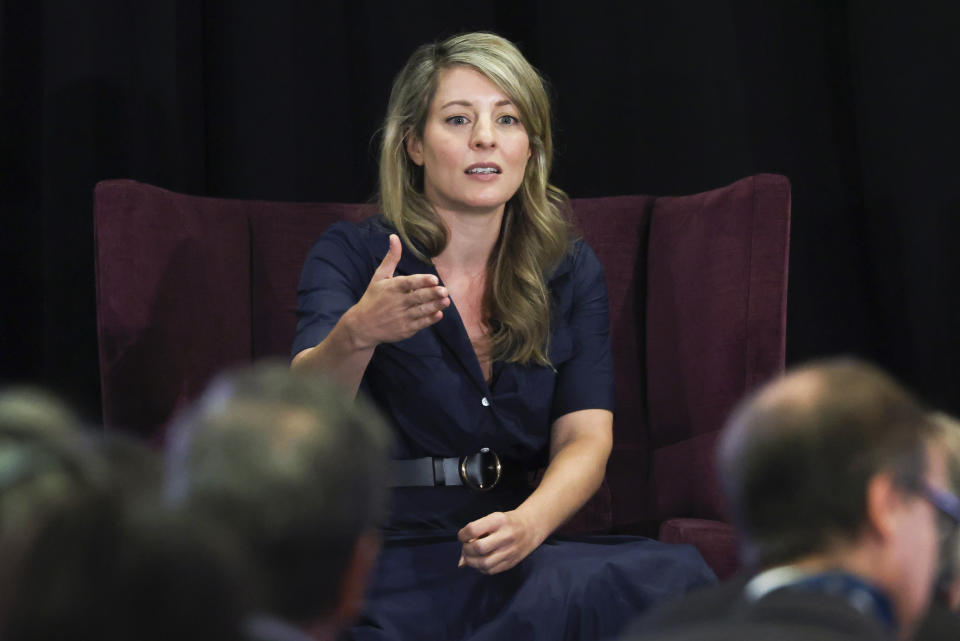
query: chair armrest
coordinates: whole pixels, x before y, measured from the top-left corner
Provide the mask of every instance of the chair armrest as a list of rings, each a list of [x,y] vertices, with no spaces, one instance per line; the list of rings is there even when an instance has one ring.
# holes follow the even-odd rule
[[[706,519],[686,518],[673,518],[661,524],[658,540],[665,543],[690,544],[695,546],[705,560],[721,581],[733,575],[741,566],[739,552],[739,538],[732,526],[724,522]]]

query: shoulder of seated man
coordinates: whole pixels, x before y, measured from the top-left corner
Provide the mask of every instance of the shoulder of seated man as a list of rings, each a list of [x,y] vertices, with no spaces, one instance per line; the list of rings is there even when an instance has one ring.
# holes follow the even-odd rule
[[[750,578],[751,574],[739,574],[717,585],[705,587],[678,598],[669,600],[652,608],[633,623],[624,638],[630,638],[664,630],[679,625],[688,625],[716,620],[728,614],[732,605],[742,599],[744,587]]]

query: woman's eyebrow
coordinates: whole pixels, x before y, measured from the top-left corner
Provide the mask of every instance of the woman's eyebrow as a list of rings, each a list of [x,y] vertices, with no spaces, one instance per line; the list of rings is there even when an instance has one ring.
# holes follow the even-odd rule
[[[441,106],[441,109],[444,109],[450,106],[458,105],[459,106],[469,107],[473,107],[473,103],[469,101],[461,99],[453,100],[446,103]],[[513,104],[511,100],[507,99],[498,101],[493,106],[499,107]]]

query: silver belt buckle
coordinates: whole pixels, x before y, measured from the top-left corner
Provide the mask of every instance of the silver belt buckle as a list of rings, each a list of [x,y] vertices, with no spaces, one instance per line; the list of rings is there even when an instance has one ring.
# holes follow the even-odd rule
[[[483,447],[477,454],[461,457],[459,463],[459,474],[463,485],[477,491],[488,491],[497,485],[501,478],[502,474],[501,462],[497,454],[489,448]]]

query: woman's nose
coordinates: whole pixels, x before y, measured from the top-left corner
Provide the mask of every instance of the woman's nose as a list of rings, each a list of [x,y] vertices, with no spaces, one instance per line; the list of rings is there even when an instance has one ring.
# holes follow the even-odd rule
[[[473,147],[482,148],[492,147],[496,145],[495,136],[492,124],[489,118],[480,118],[476,123],[473,130],[471,143]]]

